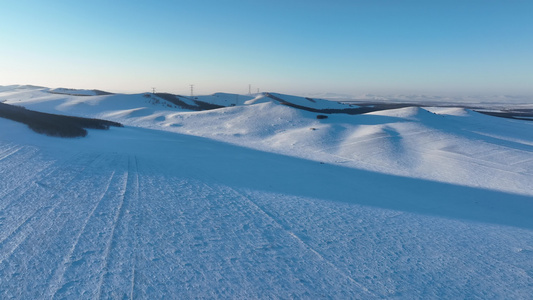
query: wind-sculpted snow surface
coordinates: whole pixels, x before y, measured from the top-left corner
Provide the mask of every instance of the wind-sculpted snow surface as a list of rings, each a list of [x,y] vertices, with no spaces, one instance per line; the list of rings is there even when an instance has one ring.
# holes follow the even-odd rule
[[[533,149],[532,122],[497,118],[461,108],[427,108],[409,107],[357,115],[329,115],[328,119],[316,120],[316,114],[256,97],[243,105],[206,111],[188,111],[142,95],[78,96],[51,94],[39,87],[7,87],[0,93],[0,100],[39,111],[113,120],[128,125],[123,128],[112,127],[107,131],[89,130],[85,139],[58,139],[36,134],[22,124],[0,118],[0,299],[158,299],[162,298],[313,299],[529,299],[533,293]],[[200,99],[227,106],[234,94],[217,94]]]
[[[135,128],[112,128],[106,132],[92,130],[86,139],[60,140],[38,135],[18,123],[1,119],[0,155],[0,297],[24,299],[63,298],[75,299],[160,298],[321,298],[347,299],[400,298],[502,298],[525,299],[533,293],[533,203],[531,197],[383,174],[261,152],[190,136]]]

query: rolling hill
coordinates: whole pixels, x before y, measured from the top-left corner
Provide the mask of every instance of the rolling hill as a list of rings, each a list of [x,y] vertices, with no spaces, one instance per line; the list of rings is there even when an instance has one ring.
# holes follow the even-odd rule
[[[493,117],[459,105],[452,107],[378,103],[359,105],[272,93],[249,96],[223,93],[193,98],[167,94],[101,94],[79,96],[73,89],[64,93],[40,87],[0,86],[0,102],[40,112],[111,121],[125,125],[104,130],[87,129],[87,137],[66,139],[37,134],[22,123],[0,118],[0,295],[4,298],[160,298],[174,296],[181,298],[365,298],[425,299],[430,298],[529,298],[533,290],[533,121]]]

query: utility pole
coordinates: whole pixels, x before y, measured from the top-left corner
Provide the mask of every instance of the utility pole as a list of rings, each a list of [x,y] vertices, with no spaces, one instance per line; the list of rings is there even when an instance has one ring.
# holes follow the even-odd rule
[[[191,97],[192,99],[194,95],[193,90],[194,86],[192,83],[190,86],[191,93]]]
[[[153,87],[152,88],[152,93],[155,94],[155,89],[157,88]]]
[[[247,94],[251,95],[251,84],[249,84],[249,93]]]

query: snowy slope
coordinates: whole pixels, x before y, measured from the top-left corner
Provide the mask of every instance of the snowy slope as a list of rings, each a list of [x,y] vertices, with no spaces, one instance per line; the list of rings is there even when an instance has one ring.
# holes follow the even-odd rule
[[[194,97],[196,99],[205,102],[212,103],[217,105],[224,106],[241,105],[250,100],[255,98],[247,95],[242,95],[227,93],[214,93],[216,94],[203,96],[201,95]]]
[[[341,110],[353,108],[357,108],[357,105],[350,104],[346,104],[339,102],[313,98],[305,97],[301,97],[276,93],[263,93],[261,96],[255,99],[255,102],[263,102],[262,98],[267,99],[271,102],[273,100],[282,104],[294,107],[297,107],[305,109],[318,110]]]
[[[62,94],[76,96],[92,96],[103,95],[107,95],[111,94],[111,93],[99,90],[93,90],[79,89],[61,88],[57,88],[55,89],[49,90],[50,93],[58,94]]]
[[[492,117],[460,108],[425,108],[410,107],[387,110],[358,115],[330,114],[328,119],[317,121],[315,113],[286,106],[262,94],[238,106],[206,111],[188,111],[150,94],[128,95],[115,95],[84,97],[51,95],[45,91],[25,90],[18,89],[16,93],[0,93],[0,100],[6,99],[6,103],[20,105],[40,111],[106,119],[133,126],[200,136],[265,151],[384,173],[523,194],[532,195],[531,178],[533,171],[533,160],[531,153],[533,142],[533,123]],[[294,102],[309,101],[304,98],[274,94]],[[231,99],[234,95],[219,93],[219,99]],[[207,101],[215,96],[204,96],[201,101]]]
[[[31,298],[300,298],[369,299],[378,298],[429,299],[500,298],[527,299],[533,292],[533,196],[531,191],[533,154],[532,123],[493,117],[458,108],[405,108],[360,115],[331,115],[325,120],[316,120],[316,113],[299,110],[272,101],[199,112],[185,111],[140,95],[77,96],[49,94],[45,90],[1,91],[0,100],[44,111],[105,118],[131,125],[106,131],[91,130],[84,139],[59,139],[36,134],[23,125],[0,118],[0,298]]]
[[[119,94],[85,96],[81,96],[53,93],[49,93],[47,89],[32,90],[17,88],[2,92],[0,95],[0,100],[8,104],[22,106],[34,110],[50,113],[68,114],[72,115],[88,117],[97,117],[112,114],[119,116],[144,117],[156,116],[159,114],[169,113],[179,111],[188,111],[150,94],[133,94],[129,95]]]
[[[392,297],[410,298],[527,297],[531,292],[533,226],[530,214],[533,204],[529,197],[412,179],[328,165],[260,152],[181,135],[133,128],[113,129],[109,132],[92,131],[87,139],[61,140],[36,135],[20,125],[1,120],[2,159],[1,243],[0,288],[4,296],[34,298],[40,295],[60,297],[132,297],[150,298],[174,295],[185,297],[300,297],[369,298]]]

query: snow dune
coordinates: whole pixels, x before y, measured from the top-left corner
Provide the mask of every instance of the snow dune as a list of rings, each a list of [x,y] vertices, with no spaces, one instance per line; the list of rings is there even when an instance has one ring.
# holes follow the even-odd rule
[[[91,130],[84,139],[59,139],[36,134],[22,124],[0,118],[0,295],[4,298],[307,298],[362,299],[385,298],[416,299],[441,298],[501,298],[528,299],[533,292],[533,199],[531,189],[533,165],[531,123],[492,117],[461,109],[405,108],[352,116],[337,114],[318,121],[315,113],[294,109],[271,101],[193,113],[140,95],[77,96],[50,94],[42,90],[11,90],[0,93],[0,100],[42,111],[111,119],[130,126],[103,131]]]

